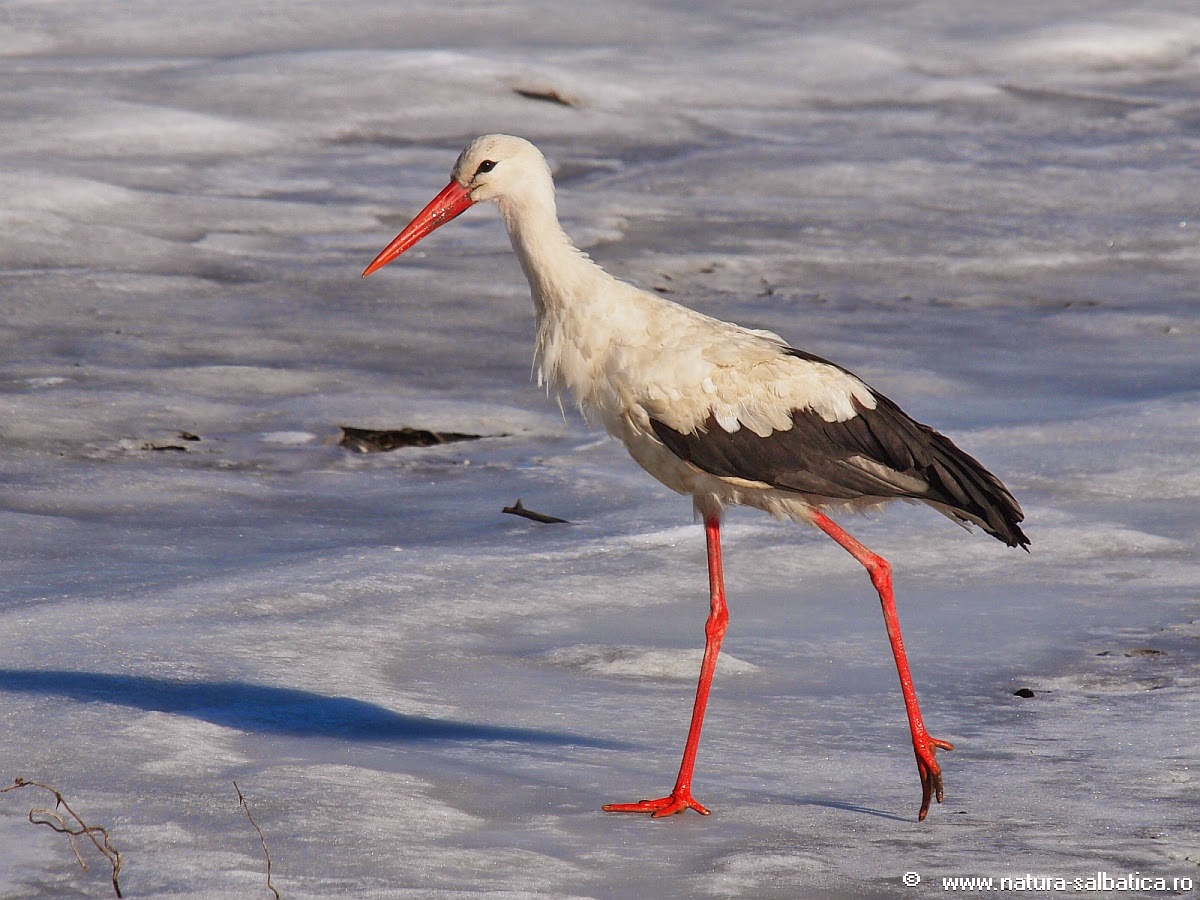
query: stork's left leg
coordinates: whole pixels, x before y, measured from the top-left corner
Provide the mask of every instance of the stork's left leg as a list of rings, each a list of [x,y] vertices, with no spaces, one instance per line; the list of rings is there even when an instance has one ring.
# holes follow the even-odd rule
[[[922,799],[918,819],[925,820],[933,795],[940,804],[943,799],[943,784],[941,770],[935,758],[936,749],[953,750],[952,743],[930,737],[923,722],[903,645],[892,589],[890,564],[886,560],[869,550],[821,512],[813,512],[812,522],[832,538],[866,568],[881,600],[885,624],[897,667],[922,785]]]
[[[691,809],[708,816],[710,811],[693,799],[691,792],[691,783],[708,696],[721,644],[728,622],[720,548],[720,518],[714,515],[705,520],[710,588],[710,614],[705,626],[706,644],[694,704],[692,718],[676,783],[670,795],[662,798],[631,803],[607,804],[602,809],[612,812],[647,812],[658,818]]]

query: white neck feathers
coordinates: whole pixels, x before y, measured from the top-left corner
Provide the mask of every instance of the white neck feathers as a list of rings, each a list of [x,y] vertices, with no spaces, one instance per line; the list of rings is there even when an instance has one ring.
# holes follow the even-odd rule
[[[605,308],[614,298],[613,287],[620,284],[573,244],[558,222],[552,184],[549,189],[499,198],[499,206],[515,252],[530,285],[537,318],[535,359],[538,369],[538,382],[559,391],[569,389],[587,414],[594,403],[598,362],[607,348],[613,310]]]

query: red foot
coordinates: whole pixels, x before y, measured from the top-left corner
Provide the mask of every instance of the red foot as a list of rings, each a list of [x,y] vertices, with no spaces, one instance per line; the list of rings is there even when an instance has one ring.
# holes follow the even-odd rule
[[[693,799],[689,791],[676,791],[669,796],[653,800],[644,800],[634,803],[605,804],[602,808],[606,812],[623,812],[650,813],[653,818],[659,818],[682,812],[688,809],[692,809],[705,816],[710,815],[710,811]]]
[[[922,801],[918,816],[918,821],[923,821],[927,816],[932,798],[936,796],[937,803],[943,802],[943,781],[940,767],[935,758],[936,750],[941,749],[949,751],[955,749],[951,743],[923,734],[923,740],[914,740],[914,749],[922,785]]]

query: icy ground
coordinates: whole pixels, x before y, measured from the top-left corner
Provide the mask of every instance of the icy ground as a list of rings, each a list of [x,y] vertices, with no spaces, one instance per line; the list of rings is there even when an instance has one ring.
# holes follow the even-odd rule
[[[0,404],[0,784],[19,776],[52,784],[123,852],[127,897],[267,897],[264,855],[232,788],[236,778],[266,836],[284,897],[828,897],[944,895],[943,876],[1200,877],[1198,538],[1200,395],[1200,15],[1193,0],[1149,2],[621,2],[106,2],[12,0],[0,6]],[[1000,473],[1025,507],[1032,554],[1013,551],[918,507],[845,523],[895,564],[899,609],[928,723],[958,749],[943,755],[947,800],[918,825],[919,785],[877,604],[863,571],[821,535],[743,511],[730,515],[726,547],[732,620],[700,754],[695,793],[715,814],[658,821],[601,814],[600,804],[669,790],[686,728],[706,608],[703,539],[686,500],[669,493],[529,383],[532,324],[526,287],[494,209],[475,209],[369,281],[360,270],[444,181],[466,139],[496,129],[535,139],[556,166],[564,226],[609,270],[712,314],[769,329],[853,369]],[[79,871],[65,839],[24,819],[43,799],[29,789],[0,795],[0,897],[111,896],[104,860]],[[443,429],[489,435],[477,442],[362,456],[336,446],[340,426]],[[499,512],[516,500],[575,524],[544,526]]]

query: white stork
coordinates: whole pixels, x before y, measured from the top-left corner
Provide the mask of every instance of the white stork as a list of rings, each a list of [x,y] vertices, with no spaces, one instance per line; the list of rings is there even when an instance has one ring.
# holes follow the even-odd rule
[[[791,347],[779,336],[714,319],[612,277],[572,244],[558,222],[552,174],[541,152],[525,139],[499,134],[478,137],[460,154],[447,187],[365,268],[364,278],[479,201],[496,201],[530,287],[536,314],[535,351],[540,383],[573,394],[587,420],[601,423],[644,469],[671,489],[691,496],[706,531],[711,609],[705,627],[706,643],[685,751],[675,786],[665,798],[603,806],[607,812],[647,812],[658,818],[689,809],[709,814],[692,796],[691,781],[708,694],[728,618],[721,565],[720,524],[724,507],[741,504],[810,524],[825,532],[866,568],[879,597],[899,676],[922,786],[919,820],[926,817],[932,797],[943,800],[943,781],[935,750],[954,748],[926,732],[903,647],[893,596],[889,563],[863,546],[827,516],[827,509],[862,509],[896,498],[923,502],[965,525],[975,524],[1010,546],[1028,547],[1018,503],[999,480],[940,433],[913,420],[884,396],[838,365]]]

